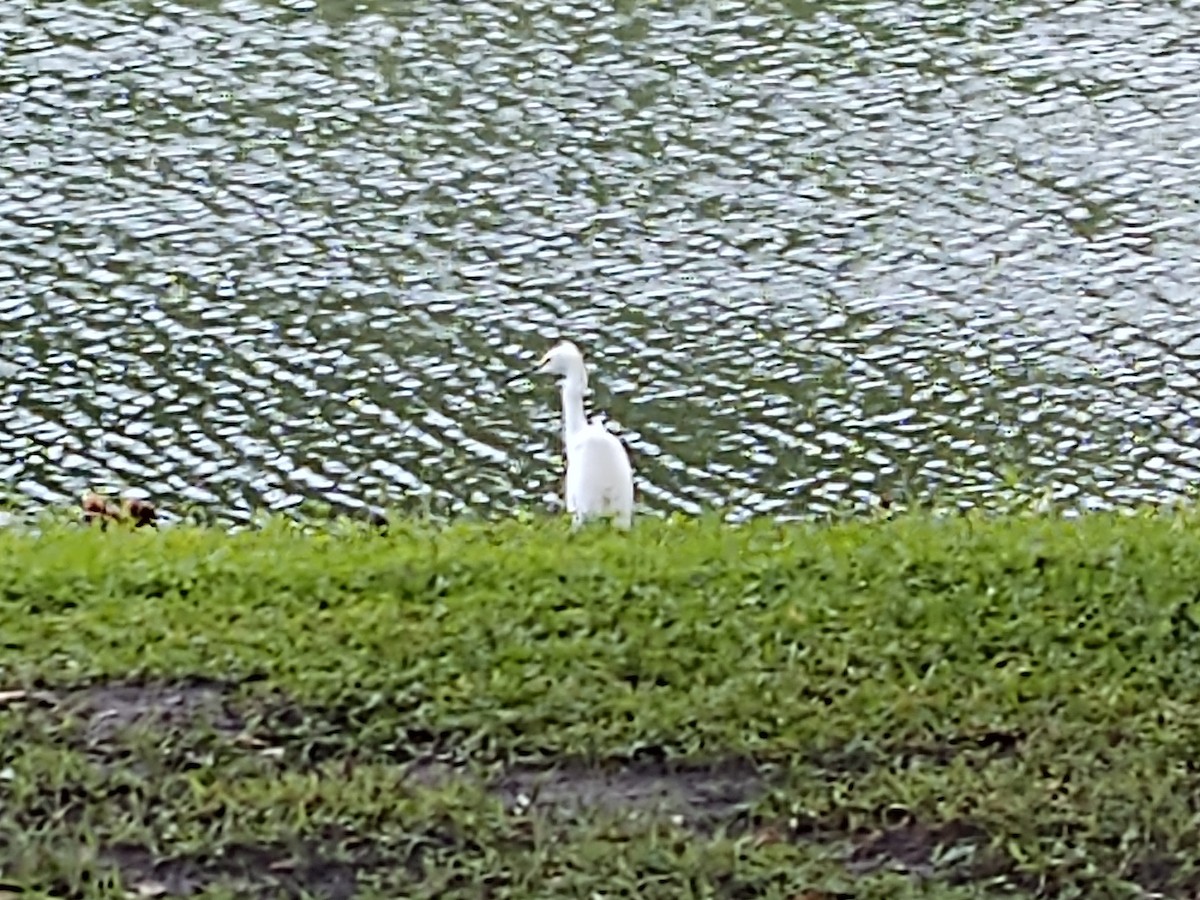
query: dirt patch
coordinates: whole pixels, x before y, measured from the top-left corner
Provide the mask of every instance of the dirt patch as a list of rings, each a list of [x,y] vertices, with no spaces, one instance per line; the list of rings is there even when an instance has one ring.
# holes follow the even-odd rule
[[[196,678],[169,681],[123,682],[100,683],[62,694],[58,711],[83,721],[87,740],[95,742],[108,741],[125,729],[138,726],[175,730],[207,729],[230,737],[244,729],[244,720],[231,706],[229,699],[237,687],[236,683]]]
[[[904,768],[926,761],[939,765],[947,765],[957,758],[965,756],[982,764],[1019,753],[1026,738],[1025,732],[990,730],[971,734],[950,735],[936,742],[890,744],[884,742],[873,748],[837,749],[809,755],[808,759],[816,767],[836,773],[860,774],[882,766]]]
[[[569,763],[549,768],[519,767],[509,769],[491,785],[511,809],[570,815],[595,812],[642,813],[677,817],[695,827],[734,817],[763,793],[768,781],[751,762],[724,761],[704,765],[675,766],[657,762],[640,762],[591,767],[578,763]]]
[[[307,845],[290,850],[279,846],[242,844],[223,848],[219,855],[197,856],[158,860],[145,848],[130,846],[116,846],[104,854],[104,861],[120,870],[123,882],[134,897],[189,897],[215,885],[259,895],[265,890],[273,891],[272,896],[325,898],[329,900],[350,900],[357,892],[359,871],[377,866],[380,862],[364,851],[352,862],[332,859],[318,847]]]
[[[199,678],[172,680],[116,681],[59,690],[45,689],[0,691],[0,708],[25,708],[34,716],[48,715],[56,721],[69,721],[81,726],[84,738],[89,743],[109,742],[120,732],[133,726],[146,726],[171,731],[207,729],[228,736],[240,733],[244,727],[244,719],[232,706],[230,698],[237,687],[236,683]]]
[[[332,759],[349,763],[370,759],[414,767],[414,777],[423,778],[430,769],[441,780],[441,769],[466,770],[466,761],[432,765],[427,761],[454,756],[450,751],[458,742],[455,734],[438,734],[419,728],[397,734],[394,730],[386,743],[357,744],[352,737],[369,724],[351,709],[301,705],[277,690],[242,692],[243,682],[194,676],[174,679],[119,679],[66,688],[0,689],[0,709],[21,710],[29,726],[96,757],[121,756],[130,731],[142,730],[173,737],[179,746],[216,740],[298,768],[312,767]]]
[[[863,873],[889,868],[925,876],[934,875],[935,869],[970,868],[976,850],[988,844],[989,835],[983,828],[964,820],[953,820],[937,826],[932,826],[910,819],[902,824],[863,836],[858,837],[848,859],[849,868],[854,872]]]

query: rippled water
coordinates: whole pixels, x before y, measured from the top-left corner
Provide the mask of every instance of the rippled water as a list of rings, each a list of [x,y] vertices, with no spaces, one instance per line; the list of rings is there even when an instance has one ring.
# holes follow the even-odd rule
[[[401,4],[0,0],[0,482],[33,502],[70,500],[88,485],[108,485],[234,515],[319,497],[340,506],[387,504],[454,511],[552,503],[561,477],[554,386],[503,381],[563,334],[580,342],[594,364],[594,403],[633,447],[642,504],[655,510],[725,504],[735,513],[814,514],[883,494],[945,494],[982,504],[1015,479],[1072,503],[1110,505],[1183,494],[1200,473],[1200,305],[1194,295],[1200,280],[1200,4],[1183,2],[725,2],[682,6],[577,0],[524,4],[422,0]]]

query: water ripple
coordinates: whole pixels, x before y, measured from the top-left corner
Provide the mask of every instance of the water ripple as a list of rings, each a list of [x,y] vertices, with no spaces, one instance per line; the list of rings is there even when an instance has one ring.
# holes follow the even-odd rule
[[[568,0],[512,6],[422,0],[397,11],[391,4],[153,3],[0,0],[0,415],[0,474],[32,502],[59,501],[95,483],[137,488],[169,503],[204,503],[235,517],[316,497],[341,506],[386,503],[464,512],[554,501],[562,474],[554,392],[504,383],[560,334],[583,343],[596,364],[594,402],[635,453],[641,498],[648,508],[810,515],[892,494],[946,493],[982,505],[1017,482],[1087,507],[1185,496],[1198,473],[1197,192],[1193,161],[1200,144],[1198,9],[1151,2],[956,5],[937,1],[778,7],[758,2],[652,10]]]

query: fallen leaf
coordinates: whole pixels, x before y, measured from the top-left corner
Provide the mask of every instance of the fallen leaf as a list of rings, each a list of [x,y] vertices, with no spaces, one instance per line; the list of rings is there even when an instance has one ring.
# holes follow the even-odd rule
[[[760,846],[770,844],[780,843],[783,838],[779,831],[772,827],[766,827],[755,833],[754,838],[755,844]]]
[[[32,702],[47,706],[54,706],[58,699],[52,693],[45,691],[31,691],[16,689],[13,690],[0,691],[0,708],[13,704],[24,702]]]

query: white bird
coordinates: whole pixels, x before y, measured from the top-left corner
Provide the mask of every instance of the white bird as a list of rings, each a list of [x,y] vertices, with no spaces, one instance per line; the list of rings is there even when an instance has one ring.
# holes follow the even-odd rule
[[[587,372],[582,353],[573,342],[562,341],[549,350],[538,363],[537,372],[560,375],[563,410],[563,433],[566,456],[566,510],[571,513],[574,529],[591,519],[609,517],[619,528],[628,529],[632,522],[634,499],[632,468],[628,455],[620,440],[601,424],[587,421],[583,402],[587,389]]]

